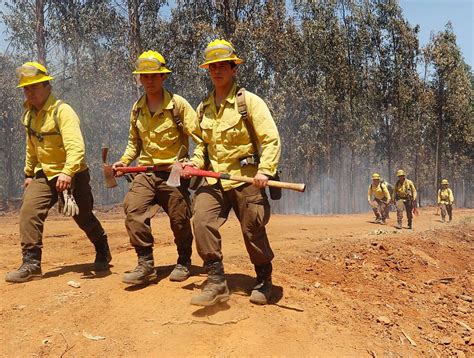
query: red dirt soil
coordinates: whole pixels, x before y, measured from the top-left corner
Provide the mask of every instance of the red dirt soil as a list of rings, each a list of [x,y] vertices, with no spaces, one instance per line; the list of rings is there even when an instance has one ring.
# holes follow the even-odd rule
[[[109,236],[113,258],[111,272],[97,277],[91,270],[94,253],[93,247],[73,221],[53,214],[46,222],[43,256],[43,280],[19,284],[7,284],[3,279],[5,273],[18,267],[21,262],[17,214],[11,213],[0,218],[0,356],[82,357],[91,356],[246,356],[250,357],[273,356],[417,357],[428,356],[474,357],[474,259],[474,210],[454,209],[454,222],[443,224],[433,208],[420,210],[420,216],[414,219],[415,230],[395,230],[393,214],[386,227],[371,222],[371,214],[328,216],[273,216],[267,228],[276,257],[274,261],[274,303],[265,307],[250,304],[248,296],[254,282],[252,266],[247,256],[237,220],[232,216],[222,228],[224,260],[227,278],[232,295],[228,302],[207,309],[189,305],[190,297],[200,289],[204,280],[199,257],[193,254],[193,276],[183,283],[172,283],[167,278],[176,260],[176,251],[166,215],[152,220],[156,243],[154,250],[158,279],[146,287],[129,287],[121,283],[122,273],[135,267],[136,257],[128,242],[120,209],[98,214]],[[67,286],[70,279],[80,283],[80,289]]]

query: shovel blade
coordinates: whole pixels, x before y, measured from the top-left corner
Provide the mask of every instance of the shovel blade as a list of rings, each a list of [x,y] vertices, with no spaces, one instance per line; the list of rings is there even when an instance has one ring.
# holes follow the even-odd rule
[[[115,178],[113,168],[112,170],[112,165],[103,164],[103,169],[105,184],[107,188],[112,188],[117,186],[117,183]]]
[[[172,165],[170,174],[166,184],[171,187],[178,187],[182,184],[180,184],[180,180],[182,169],[182,167],[180,163],[177,162]]]

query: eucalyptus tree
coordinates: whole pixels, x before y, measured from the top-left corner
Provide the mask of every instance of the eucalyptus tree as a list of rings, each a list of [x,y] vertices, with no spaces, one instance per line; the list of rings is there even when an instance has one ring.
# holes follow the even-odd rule
[[[435,121],[431,134],[433,139],[432,144],[434,148],[435,166],[433,182],[436,189],[440,180],[445,177],[459,178],[472,176],[473,152],[473,125],[474,117],[472,109],[473,96],[470,70],[464,61],[456,41],[456,37],[451,24],[447,23],[445,30],[434,35],[425,50],[426,60],[433,70],[430,81],[430,86],[434,98],[432,110]]]

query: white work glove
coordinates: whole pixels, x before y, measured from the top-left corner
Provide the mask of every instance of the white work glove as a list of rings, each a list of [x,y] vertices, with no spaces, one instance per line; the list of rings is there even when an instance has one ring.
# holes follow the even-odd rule
[[[68,216],[75,216],[79,214],[79,208],[74,199],[73,195],[66,190],[61,193],[63,193],[64,201],[63,215]]]

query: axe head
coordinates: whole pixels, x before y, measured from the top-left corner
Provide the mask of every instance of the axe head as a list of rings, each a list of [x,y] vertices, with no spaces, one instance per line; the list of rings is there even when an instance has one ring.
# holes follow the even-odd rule
[[[105,184],[107,188],[112,188],[117,186],[117,184],[112,166],[107,164],[107,159],[108,149],[109,148],[106,147],[102,148],[102,155],[103,169]]]
[[[177,162],[175,162],[171,167],[171,171],[168,179],[166,183],[169,186],[174,187],[178,187],[181,185],[180,180],[181,174],[183,170],[181,163]]]
[[[118,185],[115,178],[114,173],[114,169],[113,171],[112,165],[103,164],[103,169],[105,184],[107,188],[112,188],[117,186]]]

